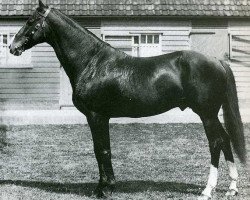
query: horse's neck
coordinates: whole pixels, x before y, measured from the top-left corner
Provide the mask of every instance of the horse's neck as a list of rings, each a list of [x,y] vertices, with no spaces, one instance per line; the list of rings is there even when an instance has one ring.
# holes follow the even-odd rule
[[[98,45],[100,45],[101,41],[92,35],[85,29],[81,27],[70,19],[58,11],[54,11],[48,19],[48,23],[50,28],[48,36],[48,43],[53,47],[60,62],[70,79],[71,83],[75,80],[76,76],[80,74],[84,69],[84,68],[91,59],[96,50]]]

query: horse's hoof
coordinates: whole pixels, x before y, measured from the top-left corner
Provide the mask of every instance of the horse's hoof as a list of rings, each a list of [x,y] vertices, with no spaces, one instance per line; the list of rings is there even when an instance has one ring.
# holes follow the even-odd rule
[[[109,186],[102,187],[98,186],[93,193],[94,196],[98,198],[107,198],[111,197],[114,190],[114,185],[107,185]]]
[[[109,185],[105,187],[102,189],[103,194],[104,192],[104,197],[107,198],[111,197],[114,190],[114,185]]]
[[[234,190],[235,189],[230,189],[230,191],[229,189],[225,195],[228,196],[237,196],[238,195],[238,191]]]
[[[94,197],[99,198],[105,198],[105,196],[103,192],[101,191],[99,191],[95,190],[95,192],[94,190],[91,196],[91,197],[96,198]]]
[[[198,200],[210,200],[212,198],[208,196],[202,194],[202,195],[198,197]]]

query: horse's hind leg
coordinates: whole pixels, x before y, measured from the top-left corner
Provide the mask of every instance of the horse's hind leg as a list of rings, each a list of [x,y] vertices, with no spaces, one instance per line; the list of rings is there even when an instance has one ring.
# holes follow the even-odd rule
[[[218,116],[214,117],[201,117],[209,143],[209,148],[211,156],[211,161],[210,172],[207,184],[205,189],[203,190],[202,195],[199,199],[209,199],[211,198],[211,194],[213,190],[216,186],[217,184],[218,175],[218,171],[219,161],[222,144],[222,139],[220,135],[220,125],[221,125],[217,117]]]
[[[99,183],[97,187],[94,192],[95,195],[100,198],[101,197],[105,197],[110,196],[113,191],[115,183],[115,179],[112,166],[111,159],[110,137],[109,134],[109,118],[93,113],[91,115],[87,116],[87,119],[91,130],[94,146],[94,150],[98,165],[99,169],[100,178]]]
[[[226,196],[233,196],[237,195],[238,191],[237,186],[238,174],[236,166],[234,162],[234,160],[230,143],[230,138],[228,134],[226,132],[222,126],[221,126],[223,141],[222,152],[223,150],[224,155],[228,165],[229,171],[229,175],[231,179],[231,184],[230,184],[228,192],[227,191]]]
[[[212,190],[216,187],[217,183],[219,161],[220,153],[221,149],[223,152],[229,168],[229,175],[231,179],[231,183],[229,189],[229,191],[225,194],[228,196],[233,196],[237,194],[238,193],[237,184],[238,175],[234,160],[230,143],[230,138],[226,131],[225,131],[218,118],[219,117],[204,117],[206,118],[201,118],[204,126],[205,130],[209,143],[209,147],[211,155],[211,164],[209,177],[208,182],[206,187],[202,193],[204,195],[201,199],[207,199],[211,198],[211,194]]]
[[[228,165],[229,171],[229,175],[231,179],[231,184],[230,184],[228,192],[227,191],[226,196],[233,196],[237,195],[238,191],[237,186],[238,174],[236,166],[234,162],[234,159],[231,146],[230,143],[230,138],[229,136],[217,118],[216,120],[216,129],[218,132],[217,141],[219,141],[221,149],[223,152]],[[213,163],[212,164],[213,166]]]

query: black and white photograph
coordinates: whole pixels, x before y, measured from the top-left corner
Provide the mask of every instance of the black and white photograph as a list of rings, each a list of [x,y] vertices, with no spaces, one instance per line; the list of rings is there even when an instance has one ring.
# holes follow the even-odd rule
[[[122,200],[250,200],[250,5],[250,0],[0,0],[0,200],[90,200],[99,199]]]

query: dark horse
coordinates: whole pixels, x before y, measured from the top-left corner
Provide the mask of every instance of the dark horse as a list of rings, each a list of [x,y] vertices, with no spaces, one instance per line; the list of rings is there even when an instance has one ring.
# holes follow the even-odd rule
[[[220,154],[222,150],[228,163],[231,182],[227,195],[236,195],[238,191],[236,184],[238,176],[230,144],[231,142],[241,162],[245,163],[245,143],[242,124],[239,109],[234,76],[229,66],[221,61],[206,57],[199,53],[191,51],[180,51],[155,57],[143,58],[132,57],[112,47],[101,40],[67,16],[55,9],[50,8],[39,1],[39,7],[16,35],[13,42],[10,46],[10,52],[15,55],[20,55],[25,50],[30,48],[39,43],[46,42],[53,47],[70,80],[73,90],[73,102],[77,109],[85,115],[89,124],[92,134],[95,153],[99,168],[100,178],[95,194],[99,197],[103,197],[114,189],[115,181],[111,160],[109,129],[109,119],[113,117],[142,117],[156,115],[177,107],[183,110],[188,107],[200,116],[208,139],[211,156],[211,164],[210,173],[207,185],[199,199],[209,199],[217,183],[217,173]],[[218,119],[218,110],[223,106],[226,132]]]

